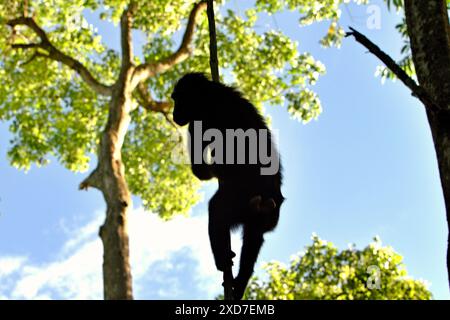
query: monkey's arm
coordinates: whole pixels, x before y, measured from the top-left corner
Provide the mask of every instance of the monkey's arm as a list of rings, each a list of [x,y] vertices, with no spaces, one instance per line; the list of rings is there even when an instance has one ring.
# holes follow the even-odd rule
[[[194,175],[201,180],[209,180],[213,178],[215,176],[213,172],[213,166],[210,164],[206,163],[202,157],[201,156],[201,161],[199,163],[197,158],[196,160],[193,153],[193,148],[191,148],[190,156],[191,164],[191,168]]]
[[[198,138],[194,137],[194,131],[191,123],[189,126],[189,132],[190,146],[189,150],[191,166],[192,171],[195,176],[201,180],[209,180],[215,177],[212,166],[211,164],[206,163],[203,157],[203,153],[204,149],[203,140]],[[195,155],[196,152],[200,154]]]

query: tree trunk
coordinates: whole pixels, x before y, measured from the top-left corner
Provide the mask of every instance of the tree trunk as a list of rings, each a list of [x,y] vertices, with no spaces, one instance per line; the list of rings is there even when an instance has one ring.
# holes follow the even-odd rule
[[[104,299],[132,299],[132,287],[131,272],[129,262],[129,242],[127,226],[128,211],[132,206],[132,201],[125,178],[124,169],[121,156],[121,149],[130,119],[128,112],[130,103],[130,97],[125,95],[123,90],[114,90],[110,105],[109,119],[101,138],[99,166],[99,176],[101,180],[101,189],[107,205],[105,224],[100,229],[100,236],[102,240],[104,249],[103,273],[104,283]]]
[[[103,243],[104,252],[103,267],[104,300],[133,300],[132,287],[132,279],[129,258],[129,240],[127,224],[129,211],[132,207],[132,199],[127,185],[121,151],[130,121],[130,114],[132,107],[132,81],[135,68],[132,62],[133,58],[132,39],[131,35],[132,17],[135,6],[132,2],[122,15],[121,20],[121,39],[122,59],[121,68],[118,79],[112,88],[112,93],[108,113],[108,120],[101,137],[98,153],[98,163],[97,167],[87,180],[86,184],[96,187],[102,192],[107,206],[106,219],[99,233]]]
[[[427,111],[427,114],[434,142],[438,163],[445,204],[448,229],[450,230],[450,113],[442,111],[437,114],[431,111]],[[447,271],[450,280],[450,234],[449,232],[447,247]]]
[[[131,96],[130,84],[133,70],[130,69],[120,76],[121,81],[114,87],[109,110],[109,118],[101,138],[99,153],[99,162],[94,174],[105,199],[107,206],[105,223],[100,229],[100,236],[102,240],[104,249],[103,275],[104,281],[104,298],[108,300],[127,299],[132,299],[132,280],[129,259],[129,240],[127,227],[128,213],[133,204],[125,178],[124,167],[121,156],[121,149],[130,122]]]
[[[411,44],[412,55],[419,83],[430,95],[439,109],[432,108],[432,106],[426,106],[428,119],[433,137],[438,163],[446,210],[447,223],[450,231],[450,31],[447,8],[445,0],[405,0],[405,11],[407,27]],[[450,279],[450,236],[449,234],[447,252],[447,268]]]
[[[80,189],[86,189],[91,186],[99,189],[103,194],[107,207],[105,221],[99,232],[104,248],[103,270],[104,300],[132,300],[132,280],[129,259],[129,241],[127,225],[129,211],[132,206],[132,199],[126,182],[125,173],[121,152],[124,140],[130,121],[130,112],[132,107],[131,90],[131,83],[134,67],[129,64],[124,64],[121,70],[118,81],[112,88],[112,93],[108,113],[108,120],[100,139],[98,154],[98,163],[96,169],[80,185]]]

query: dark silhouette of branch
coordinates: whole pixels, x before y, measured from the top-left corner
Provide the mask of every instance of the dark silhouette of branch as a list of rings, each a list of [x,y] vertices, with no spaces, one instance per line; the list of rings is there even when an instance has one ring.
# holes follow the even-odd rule
[[[216,32],[214,10],[214,0],[207,0],[207,12],[209,29],[210,47],[209,45],[210,53],[210,68],[213,82],[220,82],[219,66],[218,61],[217,45]],[[233,300],[233,276],[231,266],[228,269],[224,270],[223,275],[224,297],[224,300]]]
[[[46,58],[47,56],[38,52],[39,51],[35,51],[30,58],[25,61],[19,65],[21,66],[25,66],[29,64],[33,61],[38,57],[42,57]]]
[[[22,44],[13,44],[12,47],[15,48],[27,49],[34,48],[41,48],[49,53],[46,55],[41,55],[53,60],[57,61],[71,68],[78,73],[83,80],[96,92],[103,95],[111,95],[112,91],[112,86],[108,86],[101,83],[96,79],[94,77],[85,66],[78,61],[58,50],[50,41],[45,31],[35,22],[33,18],[27,17],[20,17],[8,21],[7,24],[14,29],[15,26],[22,25],[26,26],[33,30],[40,40],[40,43]]]
[[[195,4],[190,14],[181,45],[176,51],[169,56],[159,61],[141,64],[136,68],[133,79],[133,88],[137,86],[141,82],[148,78],[167,71],[175,65],[185,61],[191,54],[190,46],[192,42],[196,24],[200,16],[200,14],[206,7],[206,1],[202,1],[196,4]]]
[[[207,0],[207,12],[209,28],[210,44],[210,65],[211,73],[213,81],[218,82],[220,81],[219,67],[218,62],[217,47],[216,32],[214,12],[214,7],[213,0]]]
[[[11,47],[15,49],[26,49],[37,48],[41,47],[41,44],[37,43],[23,43],[21,44],[12,44]]]
[[[397,77],[401,81],[412,91],[412,95],[416,97],[428,108],[439,110],[440,108],[433,100],[426,90],[422,87],[417,84],[415,80],[410,77],[394,60],[369,39],[367,37],[356,30],[354,28],[350,27],[351,32],[346,32],[346,37],[353,36],[357,42],[358,42],[368,49],[368,50],[385,64]]]

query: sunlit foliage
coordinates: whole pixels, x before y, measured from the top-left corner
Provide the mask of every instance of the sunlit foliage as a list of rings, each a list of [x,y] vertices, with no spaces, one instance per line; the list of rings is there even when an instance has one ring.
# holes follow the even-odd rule
[[[7,123],[12,134],[8,154],[11,164],[26,171],[34,165],[42,166],[54,158],[71,171],[86,172],[95,160],[100,135],[107,119],[109,99],[93,92],[73,70],[45,57],[49,53],[42,49],[13,49],[10,45],[39,42],[37,37],[28,27],[20,26],[12,29],[6,24],[8,20],[25,15],[34,19],[47,33],[52,44],[64,53],[79,61],[102,83],[110,85],[116,81],[120,66],[120,50],[105,41],[95,25],[102,20],[114,27],[114,35],[119,43],[120,35],[118,21],[129,0],[41,0],[27,1],[5,0],[0,3],[0,120]],[[242,12],[235,10],[232,4],[225,7],[226,1],[217,1],[216,16],[220,67],[225,81],[236,86],[256,105],[272,104],[285,107],[293,118],[306,122],[317,118],[322,110],[321,101],[311,88],[325,71],[324,66],[281,31],[269,27],[261,29],[256,26],[260,15],[281,10],[292,10],[298,12],[300,25],[306,25],[320,21],[328,21],[331,25],[321,43],[326,46],[340,44],[344,32],[338,23],[341,14],[340,5],[349,0],[319,0],[315,1],[295,0],[257,0]],[[132,193],[142,199],[145,207],[168,219],[175,213],[185,213],[199,198],[197,191],[200,184],[190,173],[188,166],[175,164],[170,160],[177,130],[161,115],[139,108],[132,112],[132,121],[123,149],[123,154],[128,184]],[[136,63],[164,58],[177,48],[189,14],[196,1],[174,0],[135,0],[137,7],[133,27],[144,41],[135,41]],[[176,80],[187,71],[209,71],[209,42],[206,14],[204,14],[195,33],[192,56],[165,73],[149,79],[146,84],[155,99],[170,101],[169,94]]]
[[[312,244],[306,247],[304,252],[295,255],[288,266],[276,261],[267,263],[264,267],[265,273],[262,278],[253,277],[245,295],[245,299],[279,299],[283,300],[318,299],[353,300],[396,299],[431,299],[432,295],[423,281],[415,280],[408,276],[402,256],[394,251],[392,247],[382,245],[378,237],[364,249],[358,250],[353,246],[341,251],[330,242],[325,241],[314,235],[312,239]]]

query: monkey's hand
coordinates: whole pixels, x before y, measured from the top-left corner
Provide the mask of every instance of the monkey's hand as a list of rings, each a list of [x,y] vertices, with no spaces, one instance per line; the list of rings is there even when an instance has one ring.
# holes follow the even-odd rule
[[[250,199],[249,204],[251,208],[255,211],[259,213],[269,213],[273,211],[276,207],[276,204],[274,198],[264,199],[259,195]]]
[[[215,176],[214,175],[211,169],[212,169],[210,165],[204,164],[192,164],[192,171],[195,176],[201,180],[209,180],[213,178]]]
[[[251,211],[252,221],[260,227],[264,232],[271,231],[275,228],[278,222],[280,209],[275,202],[274,198],[268,198],[264,199],[259,195],[252,198],[249,202],[249,206]]]

